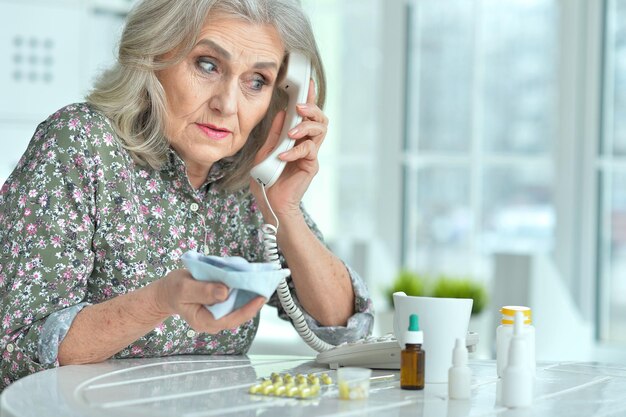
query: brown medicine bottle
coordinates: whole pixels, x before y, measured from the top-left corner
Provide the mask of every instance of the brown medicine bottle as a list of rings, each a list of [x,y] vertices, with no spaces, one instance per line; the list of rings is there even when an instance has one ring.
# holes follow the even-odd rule
[[[406,348],[401,351],[401,359],[400,378],[401,388],[408,390],[420,390],[424,388],[425,366],[425,351],[420,348],[423,342],[423,332],[419,330],[419,322],[417,314],[411,314],[409,327],[405,334],[405,344]]]

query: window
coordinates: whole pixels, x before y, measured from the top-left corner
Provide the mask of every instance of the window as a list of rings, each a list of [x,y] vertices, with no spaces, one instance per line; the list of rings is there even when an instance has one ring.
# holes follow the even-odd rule
[[[596,324],[596,333],[603,346],[626,344],[626,222],[626,0],[608,0],[604,2],[560,2],[556,0],[411,0],[408,43],[407,110],[407,132],[404,148],[404,207],[403,264],[427,272],[473,273],[475,277],[490,278],[489,255],[499,251],[550,253],[583,316]]]
[[[451,273],[487,277],[489,265],[486,255],[499,251],[550,251],[554,245],[555,220],[553,151],[556,144],[558,105],[558,54],[559,16],[557,0],[485,0],[479,1],[451,0],[415,0],[410,3],[407,82],[408,100],[404,165],[405,189],[404,265],[427,273]]]
[[[304,202],[335,253],[359,273],[375,291],[381,286],[377,279],[379,275],[373,269],[379,265],[371,255],[376,232],[376,211],[379,204],[376,191],[377,183],[377,171],[371,167],[376,165],[381,140],[379,136],[380,120],[378,116],[380,111],[379,91],[383,86],[385,69],[381,64],[382,49],[381,44],[382,19],[384,0],[303,0],[302,4],[311,21],[326,70],[327,80],[327,99],[324,111],[330,120],[328,133],[319,154],[320,170],[305,196]]]
[[[372,220],[373,210],[376,206],[373,189],[374,174],[371,167],[376,154],[377,128],[377,99],[376,92],[379,87],[380,57],[380,23],[381,5],[379,0],[303,0],[303,6],[311,20],[327,74],[327,101],[325,111],[330,120],[329,132],[321,150],[320,160],[323,167],[306,196],[306,205],[316,214],[315,218],[330,239],[337,241],[343,239],[366,239],[373,234]]]

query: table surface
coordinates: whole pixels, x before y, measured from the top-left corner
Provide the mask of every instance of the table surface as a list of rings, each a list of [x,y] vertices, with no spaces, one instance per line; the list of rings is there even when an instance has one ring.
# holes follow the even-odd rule
[[[112,360],[94,365],[68,366],[37,373],[14,383],[5,390],[0,399],[0,416],[25,416],[183,416],[188,417],[215,416],[360,416],[365,415],[447,417],[486,416],[522,417],[531,416],[626,416],[626,366],[595,363],[568,362],[538,364],[533,405],[526,409],[506,409],[495,404],[497,380],[494,361],[469,361],[472,372],[472,398],[468,401],[447,400],[447,384],[427,384],[424,391],[408,391],[399,389],[399,371],[375,370],[373,376],[390,376],[371,381],[369,399],[352,401],[339,399],[336,384],[325,387],[318,398],[306,400],[248,395],[248,388],[262,377],[268,377],[274,372],[280,373],[303,374],[327,372],[335,382],[336,372],[314,363],[310,357],[260,356],[187,356],[133,360]]]

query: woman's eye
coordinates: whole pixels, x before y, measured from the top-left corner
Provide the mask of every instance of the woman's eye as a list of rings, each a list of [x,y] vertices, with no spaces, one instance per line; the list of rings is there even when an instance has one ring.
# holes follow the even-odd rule
[[[251,80],[251,88],[256,91],[259,91],[267,84],[264,78],[260,77],[256,77]]]
[[[215,64],[209,60],[201,59],[198,62],[198,66],[205,72],[210,73],[214,72],[217,68]]]

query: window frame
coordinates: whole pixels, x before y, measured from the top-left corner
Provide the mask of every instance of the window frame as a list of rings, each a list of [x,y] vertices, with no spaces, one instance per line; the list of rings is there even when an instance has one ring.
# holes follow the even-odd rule
[[[555,261],[565,284],[569,288],[575,303],[579,308],[583,317],[595,325],[597,339],[600,326],[600,317],[596,307],[601,304],[598,271],[598,247],[600,234],[599,199],[600,193],[596,163],[601,135],[603,71],[603,55],[605,2],[561,1],[561,48],[560,121],[558,146],[555,153],[557,172],[557,186],[556,190],[557,218]]]

